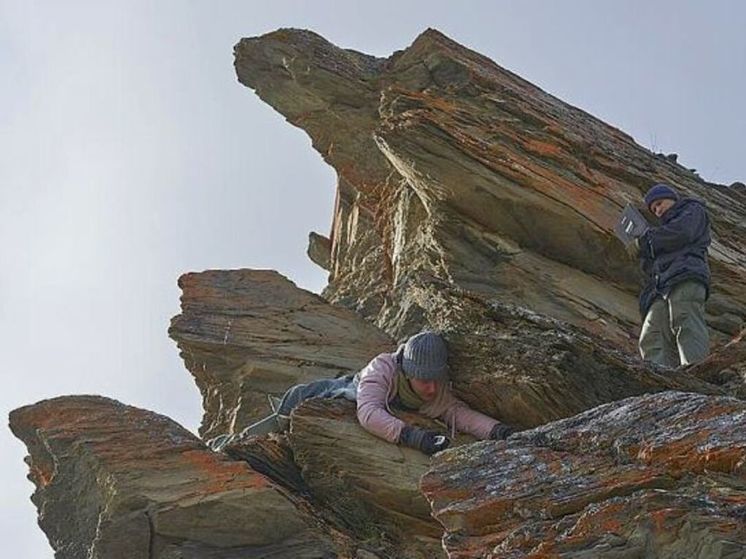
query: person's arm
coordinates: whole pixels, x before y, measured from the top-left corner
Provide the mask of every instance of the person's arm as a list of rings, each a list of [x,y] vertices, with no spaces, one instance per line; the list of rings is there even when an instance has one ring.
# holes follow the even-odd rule
[[[680,249],[692,243],[706,232],[709,221],[705,209],[702,205],[691,203],[682,212],[670,221],[660,226],[652,228],[645,233],[641,239],[640,245],[649,251],[650,255],[654,257],[661,253],[669,253]]]
[[[357,417],[360,424],[365,430],[391,443],[398,444],[405,423],[390,414],[387,408],[387,401],[389,390],[389,383],[385,380],[396,373],[389,370],[392,364],[387,363],[385,359],[379,356],[369,363],[361,374],[357,392]]]
[[[385,357],[378,356],[361,372],[357,395],[357,414],[358,420],[362,427],[374,435],[394,444],[399,444],[420,450],[428,456],[446,448],[450,442],[447,438],[434,431],[414,427],[391,415],[387,407],[387,399],[389,394],[390,384],[397,372],[391,368],[396,366],[387,362]]]
[[[504,438],[505,431],[498,428],[503,427],[512,430],[503,424],[488,416],[470,408],[466,403],[449,393],[447,397],[448,399],[448,407],[442,417],[448,425],[454,425],[458,431],[469,433],[479,439]]]

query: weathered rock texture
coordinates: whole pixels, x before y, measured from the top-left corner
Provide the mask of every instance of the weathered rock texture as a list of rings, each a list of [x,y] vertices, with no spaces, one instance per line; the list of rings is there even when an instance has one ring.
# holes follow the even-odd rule
[[[521,427],[532,427],[632,395],[675,389],[717,394],[723,389],[684,371],[654,371],[640,361],[569,324],[447,286],[429,286],[411,295],[436,302],[436,307],[449,310],[440,314],[422,313],[419,319],[445,333],[450,345],[455,392],[475,408]],[[288,437],[244,440],[227,447],[228,454],[246,462],[294,494],[303,496],[303,507],[316,511],[332,532],[344,534],[348,542],[364,542],[368,550],[389,557],[432,557],[440,555],[439,528],[418,488],[419,478],[428,469],[429,460],[419,453],[384,442],[365,432],[356,422],[353,404],[346,402],[309,402],[294,412]],[[231,404],[244,406],[244,416],[252,399],[243,396],[234,404],[233,387],[247,384],[240,361],[287,364],[287,355],[313,355],[318,364],[321,355],[333,355],[349,344],[362,349],[365,341],[349,339],[363,330],[380,348],[371,348],[367,357],[395,347],[388,337],[352,314],[292,285],[277,273],[235,271],[185,275],[180,284],[202,286],[197,290],[185,288],[182,315],[174,319],[171,331],[205,395],[222,406],[206,406],[204,423],[227,432],[244,427],[222,419]],[[214,355],[231,355],[239,364],[211,375],[215,366]],[[231,334],[241,341],[234,350],[224,348],[225,330],[232,320]],[[329,317],[345,317],[347,328],[329,329]],[[212,297],[230,284],[230,309],[227,296]],[[286,333],[297,330],[302,322],[302,341]],[[297,309],[313,312],[320,319],[311,321]],[[407,422],[418,422],[412,415],[403,414]],[[250,392],[259,390],[255,384],[244,388]],[[261,359],[253,355],[261,346]],[[314,341],[322,351],[312,351]],[[211,436],[220,431],[205,431]],[[238,316],[244,317],[236,328]]]
[[[746,402],[734,399],[670,392],[660,395],[643,396],[601,406],[584,414],[516,435],[504,443],[481,443],[445,452],[436,459],[433,469],[422,479],[422,489],[432,504],[433,513],[446,529],[444,544],[451,559],[478,558],[656,558],[660,557],[702,559],[746,557],[746,438]]]
[[[307,254],[311,260],[319,266],[327,271],[331,269],[331,242],[329,238],[314,232],[309,233],[309,242]]]
[[[707,202],[715,224],[711,261],[716,288],[708,306],[711,327],[733,335],[746,317],[746,253],[744,249],[746,198],[738,190],[707,183],[681,165],[642,148],[624,133],[563,102],[433,30],[426,31],[408,48],[384,60],[337,47],[310,31],[282,30],[260,37],[242,40],[235,48],[238,81],[254,89],[259,96],[310,136],[314,147],[338,173],[337,198],[331,234],[331,278],[325,296],[362,312],[396,337],[418,327],[411,318],[413,299],[411,291],[437,280],[566,320],[630,348],[638,326],[635,270],[611,232],[619,213],[626,202],[637,202],[654,181],[666,181]]]
[[[317,558],[333,556],[329,542],[309,527],[310,517],[305,518],[274,483],[246,465],[210,451],[197,437],[166,417],[97,396],[59,397],[13,411],[10,418],[10,428],[29,448],[30,479],[38,487],[32,499],[39,509],[39,524],[46,533],[58,559],[231,559],[240,557]]]
[[[558,100],[434,31],[427,31],[409,48],[383,60],[340,48],[307,31],[283,30],[258,38],[242,40],[235,48],[238,79],[310,136],[314,147],[339,174],[331,238],[311,234],[308,255],[331,275],[324,297],[356,311],[385,331],[376,338],[393,350],[393,342],[424,327],[436,328],[448,338],[455,392],[477,409],[518,426],[533,427],[630,396],[674,389],[713,395],[725,389],[715,373],[655,370],[640,363],[632,352],[639,323],[636,301],[639,277],[611,232],[623,204],[637,201],[652,182],[665,181],[707,201],[714,223],[712,266],[716,289],[708,307],[714,333],[735,334],[746,315],[746,250],[743,243],[745,199],[737,190],[706,183],[670,158],[661,158],[638,146],[625,134]],[[412,488],[425,465],[400,464],[398,447],[382,447],[358,428],[345,404],[314,403],[301,407],[294,415],[277,481],[292,486],[302,480],[303,492],[341,528],[364,540],[361,525],[384,532],[401,555],[403,539],[393,519],[407,532],[432,539],[432,526]],[[180,321],[213,311],[200,292],[185,294],[182,318],[176,317],[172,331],[184,354],[197,356],[189,370],[210,371],[211,365],[181,332]],[[271,313],[287,321],[284,304],[277,300],[245,322],[245,346],[263,337],[263,324]],[[273,470],[265,448],[249,441],[258,451],[243,450],[242,457],[264,472]],[[454,469],[469,480],[471,445],[455,451]],[[222,394],[223,388],[208,373],[200,385],[204,394]],[[251,285],[256,279],[236,276],[227,282],[244,285],[241,293],[266,292]],[[204,425],[225,425],[208,406]],[[406,549],[404,556],[434,553],[426,546]],[[520,482],[518,470],[505,469],[506,483]],[[191,276],[200,285],[212,285],[214,277]],[[274,348],[267,346],[262,360],[276,360]],[[483,527],[480,536],[499,537],[491,527]],[[678,489],[697,495],[699,485]]]
[[[441,314],[421,314],[423,321],[445,333],[452,350],[454,391],[474,407],[518,426],[532,427],[632,395],[676,389],[716,395],[724,389],[689,372],[652,370],[640,361],[569,324],[446,286],[430,287],[414,294],[450,310]],[[413,451],[385,443],[362,430],[355,419],[353,404],[346,402],[309,402],[294,412],[288,437],[244,440],[226,448],[232,457],[243,460],[304,500],[331,529],[346,535],[349,542],[364,542],[367,550],[389,557],[439,557],[438,529],[418,488],[419,479],[429,466],[427,458]],[[297,288],[277,274],[238,272],[190,274],[190,281],[206,286],[217,279],[233,286],[234,308],[248,308],[241,298],[261,294],[262,307],[255,307],[241,328],[242,348],[252,347],[267,336],[267,323],[272,321],[275,332],[293,330],[293,301],[312,298],[315,312],[324,317],[333,315],[335,307]],[[216,316],[211,302],[195,294],[173,325],[180,324],[188,315],[190,324],[207,324],[202,316]],[[179,336],[181,352],[207,364],[198,371],[209,371],[211,364],[204,350],[220,353],[220,342],[205,346]],[[229,401],[222,394],[241,367],[226,372],[219,383],[206,375],[199,386],[219,402]],[[323,339],[327,348],[341,347],[347,338],[335,339],[331,332],[315,331],[326,324],[306,322],[303,332],[307,339]],[[269,363],[281,361],[287,345],[264,345],[261,358]],[[700,365],[698,374],[712,381],[714,368],[728,366],[714,355],[712,366]],[[204,425],[221,425],[227,432],[231,426],[221,421],[215,410],[206,407]],[[395,346],[379,334],[386,350]],[[404,419],[416,422],[411,414]]]
[[[170,334],[178,341],[181,352],[203,395],[205,413],[202,430],[203,437],[241,430],[250,420],[267,413],[266,393],[280,393],[293,383],[359,369],[377,353],[396,349],[390,337],[352,313],[297,287],[277,273],[242,270],[191,274],[182,277],[182,314],[173,320]],[[419,309],[416,320],[444,333],[448,340],[454,392],[475,408],[517,426],[530,427],[573,415],[606,402],[644,393],[671,389],[720,394],[721,389],[684,371],[656,371],[635,357],[569,324],[446,285],[431,285],[409,291],[409,303]]]
[[[202,394],[205,414],[200,433],[206,439],[219,434],[237,431],[269,412],[267,395],[280,395],[290,386],[317,378],[332,377],[360,369],[374,355],[391,347],[392,341],[386,334],[345,308],[330,305],[319,296],[300,289],[275,271],[239,270],[184,274],[178,281],[182,291],[182,314],[173,319],[169,333],[178,343],[182,355]]]
[[[432,558],[444,556],[440,543],[441,527],[430,515],[430,507],[419,490],[419,480],[429,467],[430,459],[418,451],[386,443],[362,429],[356,419],[354,403],[342,400],[312,400],[301,405],[292,415],[291,429],[286,436],[253,437],[232,443],[225,450],[230,456],[246,461],[254,468],[305,499],[306,504],[337,533],[346,534],[348,542],[360,542],[370,552],[386,557]],[[444,426],[415,414],[393,410],[396,414],[408,423],[442,431]],[[453,442],[454,446],[472,443],[474,438],[460,434]]]
[[[723,387],[726,392],[741,399],[746,399],[746,328],[741,333],[722,347],[714,351],[704,361],[692,365],[687,368],[688,374]]]
[[[744,403],[724,395],[745,396],[743,335],[702,363],[677,371],[642,364],[633,349],[637,331],[637,272],[610,231],[624,203],[637,201],[652,182],[666,181],[709,204],[715,238],[711,255],[714,283],[707,316],[718,343],[740,329],[746,316],[746,198],[740,188],[708,184],[670,158],[648,152],[623,133],[562,102],[435,31],[424,32],[410,47],[384,60],[339,48],[308,31],[283,30],[240,42],[235,49],[238,79],[310,136],[314,147],[339,174],[331,236],[310,234],[308,255],[331,275],[323,298],[300,289],[275,272],[246,270],[191,273],[180,277],[182,311],[169,330],[203,396],[202,438],[236,432],[269,411],[266,395],[279,395],[290,385],[358,370],[372,357],[424,326],[440,330],[448,341],[454,392],[475,409],[527,430],[502,443],[464,441],[432,462],[422,454],[375,439],[357,424],[351,402],[308,401],[293,412],[289,433],[237,440],[217,456],[165,418],[92,397],[58,399],[18,410],[11,419],[14,431],[29,447],[41,523],[61,557],[134,557],[147,547],[148,558],[338,557],[373,558],[491,557],[665,559],[745,556]],[[81,502],[70,520],[62,512]]]

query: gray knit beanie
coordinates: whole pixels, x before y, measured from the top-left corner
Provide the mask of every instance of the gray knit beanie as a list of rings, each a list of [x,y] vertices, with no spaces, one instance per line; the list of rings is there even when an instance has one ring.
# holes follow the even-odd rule
[[[448,367],[447,360],[448,352],[444,341],[439,334],[429,331],[423,331],[409,338],[401,351],[401,367],[406,377],[423,380],[445,380],[448,375]]]

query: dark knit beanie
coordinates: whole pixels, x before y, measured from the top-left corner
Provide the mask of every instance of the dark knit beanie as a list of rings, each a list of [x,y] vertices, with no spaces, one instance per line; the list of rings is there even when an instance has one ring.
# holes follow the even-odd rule
[[[448,376],[448,370],[447,359],[448,353],[446,345],[441,336],[431,331],[423,331],[409,338],[403,348],[401,355],[401,367],[405,375],[410,378],[424,380],[445,380]]]
[[[659,183],[650,188],[644,198],[645,205],[649,208],[652,203],[658,200],[665,199],[679,200],[679,195],[670,185]]]

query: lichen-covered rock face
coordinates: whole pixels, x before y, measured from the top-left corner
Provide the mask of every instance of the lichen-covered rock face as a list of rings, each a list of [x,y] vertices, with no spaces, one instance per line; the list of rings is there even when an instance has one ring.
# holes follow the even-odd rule
[[[443,541],[450,559],[485,558],[662,558],[722,559],[746,556],[746,440],[743,435],[746,424],[746,403],[740,400],[675,392],[637,397],[599,407],[578,416],[515,435],[505,442],[478,444],[443,452],[422,481],[422,490],[433,506],[433,513],[447,531]]]
[[[569,324],[446,286],[430,287],[416,291],[421,320],[443,332],[449,343],[454,391],[473,407],[516,426],[533,427],[632,395],[675,389],[717,394],[720,388],[684,371],[655,371],[631,356]],[[235,442],[225,449],[231,457],[248,462],[253,469],[266,475],[300,499],[301,508],[311,509],[344,550],[357,550],[364,543],[365,552],[422,559],[441,555],[439,525],[431,518],[429,506],[418,490],[419,478],[428,470],[430,461],[420,453],[392,445],[365,432],[357,423],[352,403],[341,401],[310,401],[293,412],[287,437],[251,438]],[[261,363],[285,363],[289,346],[296,355],[313,353],[312,340],[323,340],[330,356],[344,346],[347,334],[336,340],[331,330],[324,331],[328,319],[303,322],[303,339],[312,342],[275,343],[273,332],[292,332],[299,317],[297,301],[309,298],[318,317],[347,316],[347,310],[337,308],[295,287],[280,276],[240,271],[190,276],[188,280],[206,286],[219,281],[233,285],[231,309],[215,313],[219,300],[210,301],[205,295],[185,297],[184,314],[174,320],[172,334],[178,327],[180,348],[194,360],[224,351],[219,340],[209,344],[206,325],[222,319],[216,331],[223,332],[226,322],[246,313],[240,327],[240,356],[261,346]],[[233,385],[238,368],[225,372],[221,384],[204,375],[205,390],[217,401],[230,403],[230,393],[222,392]],[[198,324],[199,338],[189,338],[185,324]],[[375,327],[354,316],[355,327],[374,332]],[[222,424],[207,407],[204,424]],[[407,422],[419,421],[413,414],[402,414]],[[266,287],[267,278],[280,289]],[[379,333],[382,345],[389,338]],[[715,354],[712,360],[726,366]]]
[[[39,521],[59,559],[141,559],[270,557],[277,558],[323,558],[331,555],[329,542],[308,528],[309,518],[305,518],[270,479],[250,469],[245,463],[230,460],[207,449],[199,439],[168,418],[99,396],[59,397],[13,411],[10,417],[10,429],[28,446],[30,477],[37,488],[32,499],[39,509]]]
[[[238,79],[310,136],[314,147],[338,173],[337,199],[331,237],[330,283],[325,295],[370,317],[396,338],[417,328],[412,290],[438,280],[563,319],[631,350],[638,322],[636,269],[612,234],[614,223],[626,202],[639,203],[645,190],[654,182],[671,182],[685,195],[705,199],[710,209],[715,231],[711,259],[715,288],[708,307],[710,325],[718,332],[735,333],[746,316],[746,252],[744,248],[746,197],[736,189],[706,183],[689,170],[638,145],[626,134],[563,102],[431,29],[420,35],[410,47],[383,60],[337,47],[310,31],[282,30],[260,37],[242,40],[235,48]]]

